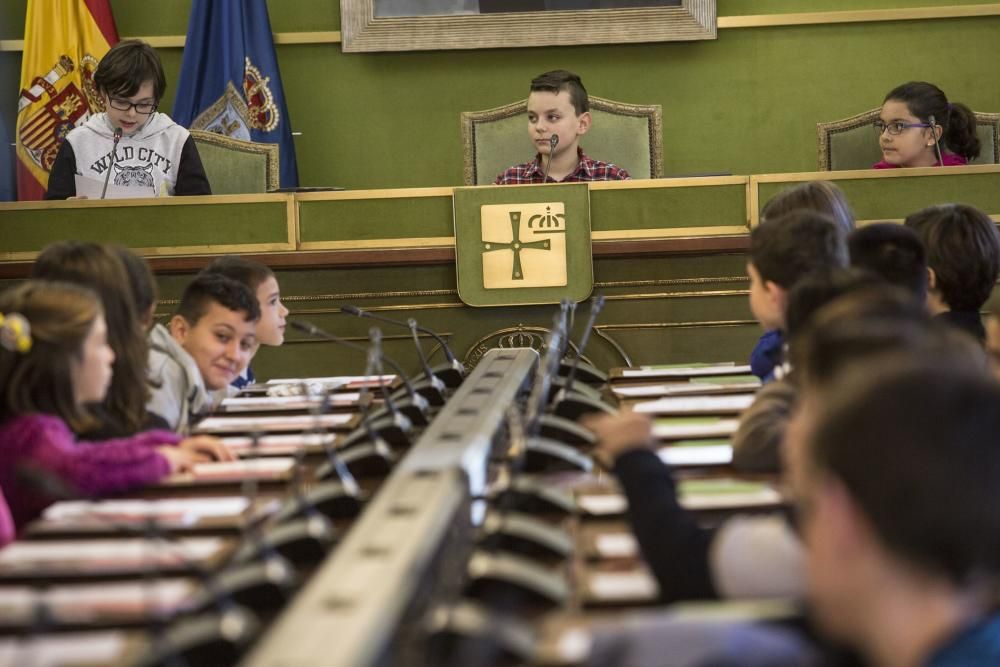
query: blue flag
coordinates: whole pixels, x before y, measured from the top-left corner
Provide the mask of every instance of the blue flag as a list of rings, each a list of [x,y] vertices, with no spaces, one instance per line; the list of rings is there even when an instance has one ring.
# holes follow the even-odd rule
[[[13,201],[17,200],[16,191],[15,167],[16,161],[15,152],[8,133],[6,123],[0,117],[0,201]]]
[[[280,183],[282,187],[298,186],[298,175],[289,119],[284,97],[265,0],[194,0],[192,7],[176,97],[172,117],[178,123],[191,129],[202,129],[241,139],[280,144]]]

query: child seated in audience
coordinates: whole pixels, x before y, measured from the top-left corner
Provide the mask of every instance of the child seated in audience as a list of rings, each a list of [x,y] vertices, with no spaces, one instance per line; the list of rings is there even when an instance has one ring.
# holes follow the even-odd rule
[[[926,302],[928,277],[926,254],[921,238],[910,228],[894,223],[874,223],[858,229],[851,233],[847,240],[851,266],[867,270],[878,275],[890,284],[896,285],[910,292],[922,303]]]
[[[224,256],[213,260],[202,272],[224,275],[245,285],[255,293],[259,304],[261,315],[256,327],[256,344],[251,354],[251,360],[261,345],[279,346],[283,343],[286,325],[285,319],[289,311],[281,302],[279,286],[276,277],[270,268],[265,265],[255,261],[236,256]],[[249,364],[230,385],[236,390],[240,390],[256,381],[253,372]]]
[[[1000,298],[993,300],[989,306],[989,314],[986,320],[985,327],[985,346],[987,355],[990,361],[991,367],[995,375],[1000,379]]]
[[[149,44],[135,39],[120,41],[107,52],[98,65],[92,80],[106,111],[95,114],[69,132],[61,143],[50,172],[45,199],[77,198],[77,178],[82,177],[93,183],[93,187],[101,189],[107,178],[114,187],[128,189],[150,197],[165,195],[206,195],[212,192],[195,143],[189,132],[157,109],[166,91],[166,80],[158,54]],[[114,162],[109,157],[114,146]]]
[[[922,241],[927,253],[928,275],[927,305],[932,315],[967,332],[982,343],[985,333],[979,311],[990,296],[1000,273],[1000,238],[995,223],[984,213],[973,207],[962,204],[945,204],[924,209],[907,217],[904,225],[915,231]]]
[[[496,177],[495,185],[616,180],[625,180],[631,178],[626,170],[616,165],[587,157],[579,145],[580,139],[590,129],[592,121],[587,93],[579,76],[564,70],[555,70],[540,75],[532,80],[527,105],[528,134],[537,154],[531,162],[510,167]],[[554,148],[552,144],[553,137],[557,137]]]
[[[965,105],[949,101],[941,89],[930,83],[912,80],[892,90],[886,96],[874,126],[883,155],[883,160],[873,165],[874,169],[963,165],[979,156],[981,145],[977,135],[975,114]]]
[[[974,667],[1000,664],[1000,612],[997,605],[997,582],[1000,578],[1000,515],[995,504],[1000,481],[1000,452],[995,438],[1000,429],[1000,385],[981,370],[926,357],[855,368],[839,380],[819,401],[805,401],[790,430],[787,451],[798,526],[803,543],[809,601],[820,626],[832,637],[857,648],[872,666]]]
[[[136,308],[135,291],[137,284],[131,279],[121,259],[126,250],[90,242],[62,241],[46,246],[35,261],[31,274],[33,278],[68,282],[89,287],[99,295],[108,331],[108,342],[114,354],[112,381],[104,401],[98,405],[87,406],[95,420],[86,422],[96,430],[76,434],[83,439],[94,440],[125,436],[151,428],[167,428],[166,423],[157,415],[149,413],[146,408],[149,394],[146,372],[148,342]]]
[[[199,274],[185,289],[176,313],[167,327],[157,324],[150,333],[149,375],[153,389],[148,408],[166,419],[173,431],[184,432],[199,418],[212,409],[225,390],[247,364],[256,344],[255,329],[261,314],[256,297],[244,284],[218,274]],[[220,397],[211,392],[222,392]]]
[[[801,596],[803,592],[802,547],[786,518],[780,515],[735,516],[709,528],[701,525],[677,502],[675,482],[670,469],[656,453],[649,416],[625,410],[619,414],[590,418],[584,424],[598,436],[598,456],[609,463],[628,501],[628,518],[642,553],[658,583],[661,601],[668,603],[685,599]],[[903,355],[914,358],[934,358],[984,373],[985,363],[982,351],[964,335],[932,322],[923,306],[897,288],[879,285],[848,293],[818,310],[792,348],[794,365],[800,377],[801,401],[811,395],[820,397],[849,366],[864,367],[887,355]]]
[[[833,183],[826,181],[809,181],[781,191],[767,202],[761,212],[761,224],[776,220],[793,211],[800,210],[812,211],[830,216],[846,237],[855,227],[855,218],[843,192]],[[784,339],[780,329],[766,329],[752,351],[750,358],[751,372],[763,380],[770,380],[775,366],[781,361]]]
[[[0,440],[0,487],[8,500],[15,525],[19,531],[53,501],[48,490],[57,486],[86,499],[130,490],[157,481],[172,472],[188,468],[198,459],[233,459],[219,440],[209,437],[182,439],[169,431],[153,430],[132,437],[96,442],[78,441],[72,432],[85,432],[90,417],[83,406],[102,401],[112,379],[114,354],[107,341],[107,330],[100,301],[91,290],[65,283],[30,280],[0,295]]]
[[[153,326],[155,317],[155,310],[158,299],[158,289],[155,277],[147,261],[136,253],[122,246],[115,245],[110,247],[119,258],[125,268],[132,290],[136,314],[145,337]]]
[[[750,305],[752,313],[765,332],[774,332],[759,341],[751,355],[751,369],[766,382],[774,378],[774,369],[780,359],[784,338],[781,332],[784,327],[784,313],[788,292],[798,280],[811,272],[843,267],[848,263],[843,230],[829,217],[809,209],[796,208],[778,218],[769,219],[755,228],[752,233],[747,270],[750,280]]]

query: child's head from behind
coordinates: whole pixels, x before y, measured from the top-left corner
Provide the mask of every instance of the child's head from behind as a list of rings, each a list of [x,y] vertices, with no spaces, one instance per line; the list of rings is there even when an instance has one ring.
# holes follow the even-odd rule
[[[851,265],[874,272],[891,284],[907,289],[922,303],[926,300],[927,288],[927,268],[926,253],[919,236],[910,228],[894,223],[875,223],[858,229],[850,234],[847,241]]]
[[[976,131],[976,119],[974,113],[964,105],[950,102],[943,91],[931,83],[912,80],[895,88],[886,95],[876,123],[876,131],[881,130],[879,141],[885,162],[903,167],[930,166],[938,163],[935,142],[936,135],[942,151],[947,150],[971,160],[980,154],[980,143]]]
[[[243,284],[219,274],[199,274],[184,291],[177,312],[170,322],[170,334],[195,361],[207,389],[211,391],[222,389],[229,385],[248,363],[256,343],[255,333],[256,323],[260,317],[260,309],[255,295]]]
[[[840,226],[846,235],[855,228],[855,217],[842,190],[830,181],[809,181],[781,191],[767,202],[761,212],[761,223],[779,218],[793,211],[804,209],[829,216]]]
[[[122,246],[111,246],[112,251],[117,255],[126,271],[132,289],[136,314],[139,320],[142,330],[147,331],[151,328],[154,322],[155,309],[158,298],[158,290],[155,277],[147,261],[136,253]]]
[[[554,70],[540,75],[532,80],[527,103],[528,132],[537,152],[549,156],[551,136],[558,135],[558,141],[554,155],[560,155],[571,149],[575,155],[579,136],[587,132],[591,123],[588,96],[579,76],[565,70]]]
[[[126,135],[135,133],[146,123],[164,95],[166,88],[166,79],[158,54],[150,45],[140,40],[123,40],[110,49],[101,60],[94,75],[94,81],[104,104],[110,123],[115,127],[121,127]]]
[[[93,291],[67,283],[31,280],[0,294],[0,312],[4,317],[2,341],[0,345],[0,418],[36,412],[58,415],[73,428],[84,428],[91,425],[82,405],[103,400],[112,377],[112,366],[115,356],[107,342],[105,323],[100,301]],[[15,337],[12,327],[17,327],[21,336]],[[27,323],[26,327],[19,326],[18,318]]]
[[[137,313],[133,282],[116,251],[110,246],[90,242],[72,241],[60,241],[46,246],[36,259],[32,269],[31,278],[54,281],[63,281],[85,286],[94,290],[100,298],[108,333],[108,341],[115,353],[114,376],[105,407],[131,432],[138,431],[145,419],[145,406],[147,398],[146,367],[148,352],[148,345]]]
[[[842,268],[847,264],[846,250],[842,231],[830,217],[799,208],[779,218],[760,224],[752,231],[747,269],[750,280],[750,305],[755,317],[765,329],[784,329],[787,292],[802,278],[812,272]]]
[[[279,285],[273,271],[264,264],[237,256],[230,255],[216,258],[202,272],[224,275],[245,285],[256,295],[260,307],[261,315],[256,328],[257,341],[262,344],[275,346],[283,344],[286,324],[285,319],[289,311],[281,302]]]
[[[945,204],[924,209],[907,217],[905,224],[919,236],[927,253],[929,291],[928,304],[933,314],[949,310],[962,311],[978,311],[990,296],[1000,270],[1000,236],[993,221],[986,214],[971,206],[960,204]]]
[[[894,358],[843,374],[826,394],[822,407],[804,405],[789,432],[789,446],[802,454],[789,460],[791,485],[799,513],[799,525],[805,548],[808,589],[818,620],[827,632],[862,649],[871,648],[872,638],[884,630],[885,619],[878,616],[885,596],[904,591],[908,605],[919,604],[920,596],[929,594],[940,604],[943,595],[951,595],[971,613],[982,613],[991,590],[976,590],[977,585],[995,581],[1000,571],[1000,515],[995,510],[995,494],[1000,482],[1000,453],[994,438],[1000,426],[1000,387],[981,370],[943,360],[912,357]]]

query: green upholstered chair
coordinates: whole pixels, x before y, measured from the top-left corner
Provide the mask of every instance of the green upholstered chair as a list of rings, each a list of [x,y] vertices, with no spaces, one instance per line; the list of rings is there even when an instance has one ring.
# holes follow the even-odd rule
[[[880,109],[877,108],[848,118],[829,122],[817,123],[818,153],[818,170],[825,171],[867,169],[881,160],[882,156],[872,125],[877,118]],[[1000,162],[1000,114],[976,112],[977,128],[982,147],[980,156],[970,164],[991,164]]]
[[[191,130],[191,134],[195,141],[209,181],[213,194],[247,194],[267,192],[279,188],[279,145],[274,143],[261,143],[245,141],[202,130]]]
[[[662,109],[660,105],[633,105],[589,96],[590,110],[593,120],[590,130],[581,138],[580,145],[590,157],[613,163],[626,169],[633,178],[660,178],[663,171],[662,144]],[[497,176],[510,166],[528,161],[536,155],[527,135],[526,100],[491,109],[461,113],[464,156],[464,180],[466,185],[492,184]]]

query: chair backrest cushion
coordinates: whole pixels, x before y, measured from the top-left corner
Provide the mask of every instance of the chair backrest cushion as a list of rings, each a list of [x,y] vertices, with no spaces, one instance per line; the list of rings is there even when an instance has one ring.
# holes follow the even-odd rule
[[[203,131],[192,130],[192,134],[198,147],[198,151],[214,194],[242,194],[263,193],[278,187],[278,144],[267,144],[243,141]]]
[[[860,169],[867,169],[882,159],[877,138],[871,124],[877,119],[879,109],[874,109],[849,118],[830,122],[817,124],[818,146],[818,166],[820,171],[830,171]],[[996,164],[1000,155],[1000,114],[976,112],[977,122],[977,133],[982,145],[980,156],[969,164]]]

